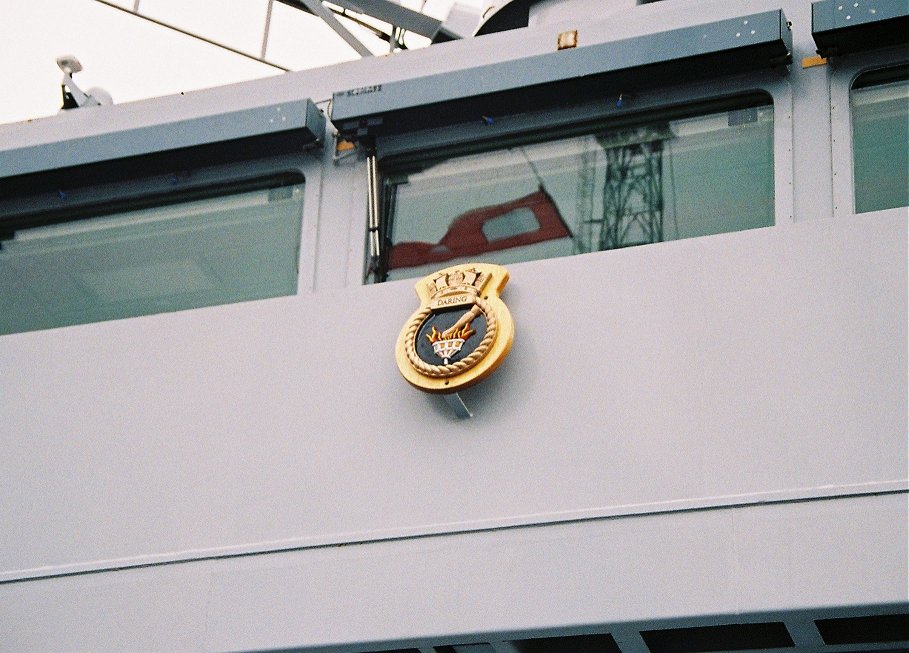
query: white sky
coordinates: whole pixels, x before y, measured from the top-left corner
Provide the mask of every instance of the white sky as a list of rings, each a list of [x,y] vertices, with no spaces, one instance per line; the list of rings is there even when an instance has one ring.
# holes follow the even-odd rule
[[[73,79],[84,90],[97,86],[109,91],[116,103],[210,87],[282,73],[283,71],[154,24],[94,0],[0,0],[0,124],[56,114],[61,104],[60,83],[62,75],[55,62],[57,56],[74,54],[84,67]],[[139,12],[258,56],[261,51],[268,0],[140,0]],[[357,58],[353,50],[316,17],[274,2],[266,59],[296,71]],[[405,5],[414,9],[425,3],[425,12],[443,19],[455,0],[406,0]],[[368,45],[380,53],[387,45],[375,38]],[[110,0],[131,10],[135,0]],[[483,0],[458,0],[461,4],[479,6]]]

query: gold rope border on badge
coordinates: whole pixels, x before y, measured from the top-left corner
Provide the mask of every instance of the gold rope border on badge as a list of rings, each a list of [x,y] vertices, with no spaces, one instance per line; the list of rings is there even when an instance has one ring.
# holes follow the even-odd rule
[[[447,365],[430,365],[417,356],[415,345],[416,335],[423,322],[435,311],[428,306],[415,313],[409,322],[405,337],[404,348],[408,359],[414,369],[423,374],[432,378],[446,378],[455,376],[468,370],[481,361],[492,347],[498,331],[498,321],[489,303],[478,295],[473,300],[473,304],[477,305],[483,313],[486,320],[486,333],[481,341],[471,353],[463,359]]]

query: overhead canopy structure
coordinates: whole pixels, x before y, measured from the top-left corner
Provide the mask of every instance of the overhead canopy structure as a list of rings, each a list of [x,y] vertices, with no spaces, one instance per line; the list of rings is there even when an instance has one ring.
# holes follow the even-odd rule
[[[824,56],[842,55],[858,51],[909,44],[909,3],[889,0],[866,0],[861,3],[845,3],[832,0],[821,0],[812,4],[812,35],[818,48],[818,53]]]
[[[540,109],[569,102],[576,103],[647,87],[669,84],[678,79],[695,80],[788,64],[792,48],[790,28],[782,10],[773,10],[691,27],[686,27],[627,39],[562,50],[517,60],[503,61],[474,68],[432,75],[337,93],[333,97],[331,119],[345,138],[382,136]]]
[[[325,129],[325,117],[309,99],[192,117],[149,115],[145,125],[128,124],[120,128],[112,127],[106,133],[59,139],[49,143],[39,140],[0,152],[0,241],[18,229],[81,217],[69,195],[70,190],[94,185],[177,174],[186,171],[299,152],[322,141]],[[176,192],[178,186],[165,185],[153,192],[159,195]]]

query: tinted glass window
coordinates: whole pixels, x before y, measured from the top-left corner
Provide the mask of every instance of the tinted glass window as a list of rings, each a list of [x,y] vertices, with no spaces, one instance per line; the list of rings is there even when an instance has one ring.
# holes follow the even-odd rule
[[[895,79],[884,72],[860,77],[856,82],[851,92],[853,136],[855,211],[859,213],[898,207],[909,206],[909,79],[904,69]]]
[[[302,183],[278,187],[19,230],[12,239],[0,242],[0,333],[11,333],[200,307],[296,293],[303,190]]]
[[[507,263],[633,246],[773,225],[773,106],[754,106],[632,126],[432,161],[403,171],[384,164],[387,253],[384,275],[390,279],[419,276],[446,265],[467,261]]]

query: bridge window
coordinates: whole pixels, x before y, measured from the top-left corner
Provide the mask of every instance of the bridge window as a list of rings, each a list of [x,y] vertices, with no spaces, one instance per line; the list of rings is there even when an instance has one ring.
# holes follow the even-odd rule
[[[583,132],[543,142],[536,140],[449,157],[408,158],[406,162],[382,161],[385,253],[378,279],[394,279],[421,276],[446,265],[468,261],[509,263],[634,246],[769,226],[774,222],[773,109],[769,97],[762,95],[689,114],[658,116],[617,126],[605,123]]]
[[[150,207],[137,197],[132,206],[89,204],[74,210],[63,221],[38,214],[29,220],[35,225],[15,229],[0,244],[0,335],[285,295],[296,293],[303,192],[302,174],[290,174],[246,185],[238,184],[202,193]],[[74,203],[81,192],[73,192]]]
[[[867,73],[857,79],[851,91],[855,211],[861,213],[898,207],[909,206],[909,67]]]

